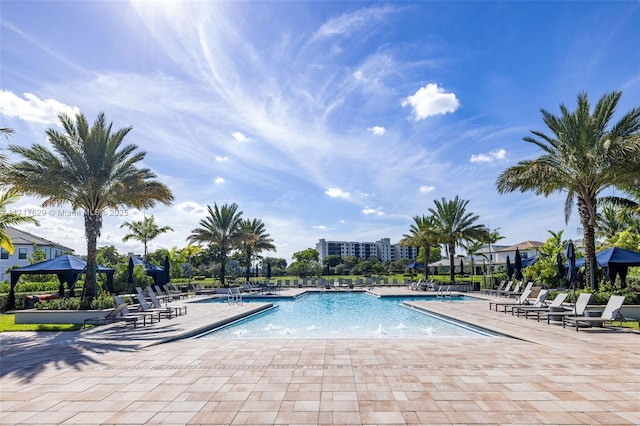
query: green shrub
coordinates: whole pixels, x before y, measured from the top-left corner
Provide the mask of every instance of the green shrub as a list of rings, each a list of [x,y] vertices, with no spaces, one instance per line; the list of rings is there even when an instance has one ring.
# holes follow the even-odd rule
[[[55,281],[39,282],[20,282],[16,285],[14,290],[16,293],[20,292],[34,294],[54,293],[58,293],[60,285],[59,281]],[[0,293],[9,293],[10,289],[10,284],[3,281],[0,285]]]
[[[80,298],[73,297],[75,298],[68,298],[54,299],[47,301],[37,302],[34,307],[38,310],[76,310],[80,309]]]

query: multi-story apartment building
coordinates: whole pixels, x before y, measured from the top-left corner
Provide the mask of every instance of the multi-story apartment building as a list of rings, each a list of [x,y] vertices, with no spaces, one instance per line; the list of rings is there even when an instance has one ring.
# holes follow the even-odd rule
[[[391,244],[389,238],[384,238],[375,242],[328,241],[324,239],[320,239],[316,245],[316,249],[319,253],[319,257],[321,262],[328,256],[332,255],[345,256],[353,256],[360,259],[377,258],[384,262],[403,259],[415,260],[418,253],[418,248],[414,247],[407,247],[396,244]]]
[[[45,253],[45,260],[52,259],[68,253],[73,253],[73,249],[64,246],[46,239],[12,227],[8,227],[4,230],[11,239],[15,249],[14,253],[11,256],[8,251],[4,249],[0,249],[0,280],[10,281],[10,274],[6,271],[10,267],[16,265],[21,267],[29,265],[29,257],[34,251],[37,248]]]

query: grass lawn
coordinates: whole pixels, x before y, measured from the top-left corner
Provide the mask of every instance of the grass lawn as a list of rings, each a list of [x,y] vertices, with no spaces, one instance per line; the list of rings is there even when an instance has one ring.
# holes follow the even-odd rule
[[[0,332],[30,331],[51,331],[55,332],[60,331],[72,331],[82,329],[82,324],[15,324],[15,314],[4,314],[0,316]]]

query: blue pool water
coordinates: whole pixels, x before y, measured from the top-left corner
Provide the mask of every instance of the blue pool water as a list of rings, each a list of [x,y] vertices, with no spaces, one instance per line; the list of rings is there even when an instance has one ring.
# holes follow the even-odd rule
[[[396,338],[419,337],[476,337],[493,335],[487,331],[452,322],[402,305],[402,301],[431,300],[435,303],[455,303],[456,297],[447,300],[421,297],[387,297],[379,298],[367,293],[355,292],[351,293],[309,293],[296,299],[284,298],[268,299],[278,307],[203,335],[201,338],[237,338],[241,339],[270,338],[304,339],[313,338]],[[251,303],[252,299],[246,298],[243,303]],[[255,298],[254,301],[266,302],[267,300]],[[457,300],[462,300],[465,296],[458,296]]]

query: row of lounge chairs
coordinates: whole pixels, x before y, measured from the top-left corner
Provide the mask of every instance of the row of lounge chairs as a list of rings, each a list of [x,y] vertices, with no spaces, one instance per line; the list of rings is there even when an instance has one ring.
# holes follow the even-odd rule
[[[136,287],[138,305],[134,308],[128,305],[124,300],[122,296],[114,296],[114,300],[116,307],[110,312],[102,316],[85,319],[83,323],[83,329],[89,324],[96,325],[103,325],[118,322],[124,322],[128,324],[132,324],[134,328],[138,326],[138,321],[142,321],[143,327],[148,323],[152,324],[156,321],[160,321],[162,317],[171,319],[175,316],[187,314],[187,305],[175,306],[168,305],[168,301],[177,300],[185,296],[180,292],[171,292],[169,288],[166,286],[156,286],[155,292],[151,286],[146,288],[146,294],[140,287]],[[165,302],[164,307],[161,302]]]
[[[588,293],[581,293],[573,306],[569,307],[563,304],[569,293],[558,293],[552,302],[547,305],[546,300],[549,290],[539,288],[536,296],[531,296],[534,288],[528,285],[515,303],[490,301],[490,310],[495,307],[496,312],[500,306],[504,313],[509,312],[520,317],[521,313],[527,318],[535,316],[538,322],[546,318],[548,325],[553,321],[562,323],[563,328],[571,324],[578,332],[582,324],[590,326],[596,324],[602,326],[606,323],[626,320],[620,313],[624,300],[624,296],[611,295],[602,313],[598,316],[593,316],[586,310],[592,295]]]

